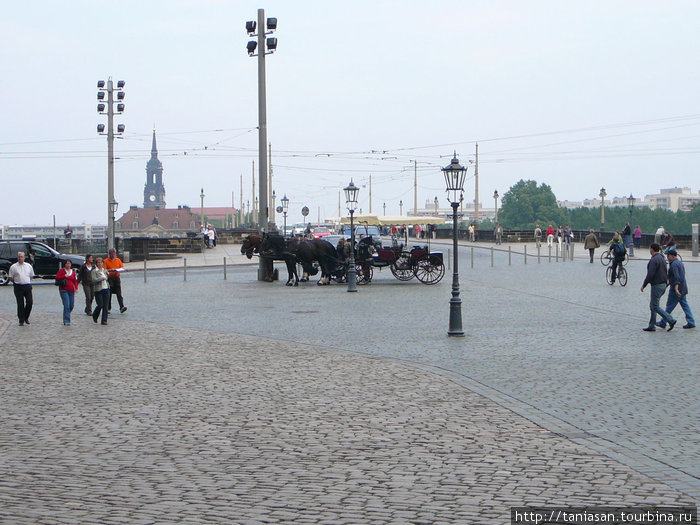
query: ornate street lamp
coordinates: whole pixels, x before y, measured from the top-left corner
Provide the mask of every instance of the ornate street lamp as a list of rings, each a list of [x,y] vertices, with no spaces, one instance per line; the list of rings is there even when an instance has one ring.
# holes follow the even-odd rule
[[[628,198],[629,216],[630,229],[630,233],[632,233],[631,227],[633,210],[634,208],[634,204],[636,200],[631,193]],[[630,238],[629,251],[629,256],[632,257],[634,256],[634,240]]]
[[[452,294],[450,301],[450,310],[448,336],[465,336],[462,327],[461,302],[459,294],[458,257],[458,248],[457,229],[458,219],[457,209],[463,197],[463,189],[467,168],[460,165],[455,152],[452,160],[449,166],[441,169],[445,179],[446,189],[453,213],[453,269]]]
[[[435,196],[434,200],[435,214],[436,218],[439,214],[439,201],[437,196]]]
[[[281,200],[282,208],[284,219],[284,224],[283,237],[286,237],[286,222],[289,204],[289,200],[285,194]]]
[[[351,180],[350,184],[344,188],[347,208],[350,214],[351,238],[351,251],[348,274],[348,292],[357,292],[357,280],[356,275],[355,260],[354,256],[355,250],[354,212],[357,208],[358,202],[359,187],[355,186],[352,180]]]
[[[498,223],[498,203],[499,195],[497,190],[494,190],[493,199],[494,197],[495,205],[495,220],[496,226]]]
[[[599,196],[601,199],[601,232],[604,231],[605,218],[604,211],[605,200],[604,200],[607,194],[605,189],[603,186],[600,190]]]
[[[204,201],[205,195],[202,187],[201,189],[200,197],[201,201],[201,209],[200,207],[201,215],[201,224],[202,228],[205,228],[204,213]]]

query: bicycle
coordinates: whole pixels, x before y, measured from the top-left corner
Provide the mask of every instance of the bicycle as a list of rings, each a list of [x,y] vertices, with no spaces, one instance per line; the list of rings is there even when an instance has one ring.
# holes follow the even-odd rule
[[[626,286],[628,278],[627,270],[621,265],[617,269],[617,280],[622,287]],[[606,270],[606,280],[609,285],[613,285],[614,283],[612,280],[613,270],[612,266],[608,266]]]
[[[609,248],[601,253],[600,257],[600,261],[603,266],[610,266],[613,261],[614,256]],[[626,265],[629,260],[629,255],[626,251],[624,260],[622,261],[622,265]]]

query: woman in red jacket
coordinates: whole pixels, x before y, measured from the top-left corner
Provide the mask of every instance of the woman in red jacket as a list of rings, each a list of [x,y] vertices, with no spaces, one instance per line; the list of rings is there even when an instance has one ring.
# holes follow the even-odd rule
[[[59,291],[63,305],[63,324],[66,326],[70,326],[70,315],[74,306],[74,297],[75,293],[78,289],[77,272],[71,268],[72,264],[70,260],[66,260],[63,265],[63,268],[58,271],[55,277],[57,284],[59,284]]]

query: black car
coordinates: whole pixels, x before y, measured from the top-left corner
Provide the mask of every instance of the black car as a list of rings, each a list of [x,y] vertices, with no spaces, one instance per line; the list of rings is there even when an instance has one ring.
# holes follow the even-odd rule
[[[9,267],[17,261],[17,253],[21,251],[25,253],[25,260],[33,265],[34,273],[38,276],[47,279],[53,278],[57,272],[62,266],[65,260],[71,260],[73,268],[78,270],[84,262],[84,257],[66,254],[60,254],[47,245],[40,242],[32,241],[18,241],[0,240],[0,285],[6,285],[9,281]]]

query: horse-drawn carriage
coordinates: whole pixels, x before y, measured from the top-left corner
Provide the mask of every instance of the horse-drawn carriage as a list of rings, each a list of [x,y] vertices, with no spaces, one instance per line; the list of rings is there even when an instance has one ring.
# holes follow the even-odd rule
[[[278,235],[248,235],[240,249],[249,259],[256,253],[266,260],[267,273],[272,281],[272,261],[285,261],[289,276],[287,285],[296,285],[299,280],[297,264],[301,264],[303,271],[302,281],[321,270],[321,279],[318,284],[329,284],[331,279],[341,282],[346,280],[350,261],[337,252],[335,246],[321,239],[306,240],[286,239]],[[389,267],[393,275],[401,281],[408,281],[415,277],[424,284],[437,284],[445,274],[442,252],[430,252],[428,246],[413,246],[410,250],[395,242],[389,249],[378,243],[375,247],[371,236],[366,237],[357,244],[355,256],[355,265],[358,285],[371,282],[375,268]]]
[[[438,284],[445,274],[442,252],[431,252],[427,246],[414,246],[408,250],[403,245],[395,244],[390,247],[381,247],[376,249],[374,254],[368,257],[360,255],[356,258],[357,284],[366,284],[372,280],[374,268],[382,269],[388,267],[395,278],[401,281],[408,281],[415,278],[424,284]],[[361,248],[357,254],[362,254]]]

